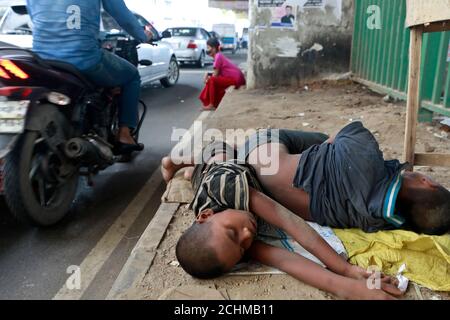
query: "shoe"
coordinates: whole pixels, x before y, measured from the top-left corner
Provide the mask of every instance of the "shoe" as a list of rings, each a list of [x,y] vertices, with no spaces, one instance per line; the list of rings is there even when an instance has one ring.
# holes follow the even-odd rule
[[[114,155],[125,155],[130,154],[134,152],[139,152],[143,151],[145,147],[144,144],[140,143],[132,144],[127,144],[119,142],[116,142],[115,146],[113,151]]]

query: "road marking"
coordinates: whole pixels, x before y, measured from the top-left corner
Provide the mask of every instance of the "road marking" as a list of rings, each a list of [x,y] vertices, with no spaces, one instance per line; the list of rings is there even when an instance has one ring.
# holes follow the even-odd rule
[[[181,74],[207,74],[205,73],[210,72],[213,70],[211,69],[206,69],[202,70],[181,70]]]
[[[144,278],[152,264],[157,252],[159,246],[174,215],[180,206],[180,203],[163,203],[148,226],[133,249],[128,259],[112,287],[105,300],[114,300],[121,299],[122,295],[126,294],[130,289],[138,285]]]
[[[147,204],[163,181],[161,173],[161,168],[159,166],[137,195],[128,206],[121,214],[83,261],[80,266],[81,276],[81,289],[69,290],[65,284],[53,298],[53,300],[74,300],[81,299],[84,294],[91,284],[105,263],[110,257],[121,241]],[[202,121],[206,119],[210,113],[208,112],[202,112],[194,122],[185,136],[194,134],[194,123],[197,121]],[[180,143],[185,141],[184,136]]]

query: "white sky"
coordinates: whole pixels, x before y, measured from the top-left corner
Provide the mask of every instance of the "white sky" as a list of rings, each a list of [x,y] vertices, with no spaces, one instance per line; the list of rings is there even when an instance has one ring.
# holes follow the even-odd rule
[[[244,21],[239,21],[236,16],[232,11],[227,11],[211,8],[208,7],[208,0],[172,0],[172,7],[168,8],[164,6],[165,0],[125,0],[130,9],[140,13],[149,20],[155,23],[156,27],[161,29],[171,26],[201,26],[211,30],[213,24],[218,23],[235,23],[238,25],[247,23]],[[164,22],[164,16],[166,19]]]
[[[248,26],[248,20],[237,19],[235,14],[231,11],[227,11],[208,7],[208,0],[171,0],[172,6],[167,8],[164,0],[124,0],[130,9],[139,13],[155,24],[158,29],[163,30],[168,27],[179,26],[200,26],[210,30],[215,23],[233,23],[237,25],[237,30],[241,33],[243,28]],[[0,0],[0,6],[7,6],[13,3],[25,3],[25,0]]]

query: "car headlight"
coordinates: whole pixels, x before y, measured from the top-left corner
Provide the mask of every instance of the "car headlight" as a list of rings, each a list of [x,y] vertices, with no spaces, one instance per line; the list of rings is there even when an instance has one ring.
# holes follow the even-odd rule
[[[6,133],[9,134],[19,134],[23,132],[25,127],[25,119],[28,108],[30,104],[30,101],[0,101],[0,134]]]

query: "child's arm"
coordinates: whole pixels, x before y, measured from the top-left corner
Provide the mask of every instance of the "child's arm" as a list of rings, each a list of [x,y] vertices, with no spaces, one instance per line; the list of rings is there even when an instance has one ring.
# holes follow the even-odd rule
[[[250,248],[249,253],[251,258],[264,264],[278,269],[309,285],[336,295],[345,299],[373,299],[377,300],[394,299],[389,293],[397,296],[399,292],[397,288],[388,283],[381,283],[381,288],[378,290],[369,290],[366,280],[358,280],[342,276],[323,268],[319,265],[299,255],[286,250],[267,245],[257,241]]]
[[[262,193],[256,190],[251,188],[250,193],[250,208],[252,212],[271,224],[284,230],[308,251],[315,256],[327,266],[330,270],[339,274],[356,278],[363,278],[368,275],[363,269],[352,265],[345,260],[342,256],[338,255],[332,247],[311,227],[301,218]]]

